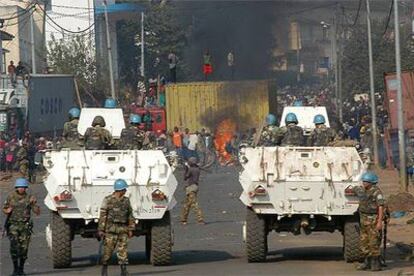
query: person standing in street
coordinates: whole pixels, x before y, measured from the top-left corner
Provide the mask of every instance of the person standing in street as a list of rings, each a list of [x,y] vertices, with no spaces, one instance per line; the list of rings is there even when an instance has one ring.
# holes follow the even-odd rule
[[[232,50],[230,50],[227,56],[227,64],[229,69],[230,75],[230,79],[233,80],[234,80],[235,63],[235,59],[234,54]]]
[[[25,141],[23,141],[22,144],[18,150],[16,154],[16,158],[18,163],[20,177],[28,178],[29,174],[29,169],[28,150],[28,143]]]
[[[186,182],[186,187],[185,189],[186,193],[186,197],[183,205],[181,221],[182,225],[187,225],[187,221],[190,210],[192,209],[196,212],[197,218],[199,224],[205,224],[202,211],[199,206],[197,197],[198,193],[198,189],[199,181],[201,170],[199,166],[197,165],[196,161],[197,161],[195,157],[190,157],[185,171],[184,179]]]
[[[16,66],[15,66],[13,61],[10,61],[10,63],[7,68],[8,73],[10,81],[12,84],[13,86],[16,82]]]
[[[382,192],[378,186],[378,177],[374,172],[368,171],[362,175],[361,179],[363,183],[363,186],[355,186],[353,190],[359,199],[359,207],[358,209],[360,217],[360,248],[364,257],[364,263],[357,267],[358,270],[363,270],[380,271],[381,269],[380,257],[381,235],[383,228],[383,224],[385,209],[385,199]]]
[[[31,219],[31,213],[33,212],[38,216],[40,213],[40,208],[37,204],[36,198],[28,193],[27,191],[29,184],[26,178],[17,178],[14,186],[16,190],[9,194],[3,206],[3,213],[6,215],[5,230],[10,241],[10,254],[13,262],[14,270],[12,275],[25,275],[24,270],[24,265],[27,258],[31,235],[32,233],[33,223]]]
[[[172,83],[176,83],[176,68],[178,61],[178,57],[171,51],[168,56],[169,64],[170,76],[170,80]]]
[[[208,76],[212,74],[213,73],[212,58],[208,49],[207,49],[203,57],[203,72],[205,80],[206,81],[208,80]]]
[[[102,270],[101,275],[106,276],[108,275],[108,263],[111,258],[113,252],[116,248],[118,261],[121,268],[121,276],[129,275],[126,267],[128,263],[128,253],[127,248],[128,238],[132,238],[135,225],[131,204],[129,198],[125,196],[128,186],[127,182],[122,179],[117,179],[114,184],[114,192],[110,195],[105,197],[100,208],[100,214],[98,228],[98,237],[103,240]]]

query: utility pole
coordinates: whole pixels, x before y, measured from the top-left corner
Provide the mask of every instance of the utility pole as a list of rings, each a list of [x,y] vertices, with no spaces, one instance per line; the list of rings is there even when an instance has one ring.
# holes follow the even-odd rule
[[[299,83],[301,80],[301,68],[300,51],[300,34],[299,23],[297,20],[296,25],[296,38],[297,62],[297,82]]]
[[[334,27],[334,29],[332,37],[332,49],[333,69],[334,73],[335,89],[335,106],[338,117],[339,117],[339,113],[338,99],[338,72],[338,66],[337,62],[338,58],[337,51],[337,20],[334,15],[333,21]]]
[[[403,102],[401,80],[401,65],[400,42],[399,22],[398,7],[398,0],[394,0],[394,17],[395,39],[395,56],[396,60],[397,84],[397,92],[398,128],[399,145],[400,173],[400,187],[401,191],[407,191],[406,167],[405,152],[405,134],[404,127],[403,106]]]
[[[371,21],[370,4],[370,0],[366,0],[367,20],[368,45],[369,59],[369,64],[370,86],[371,109],[372,125],[373,150],[374,163],[377,167],[379,162],[378,155],[378,151],[377,128],[376,108],[375,95],[374,78],[373,59],[372,47],[371,26]]]
[[[144,29],[144,12],[141,12],[141,63],[140,72],[142,77],[145,77],[144,66],[145,66],[144,59],[144,34],[145,36]]]
[[[0,18],[0,78],[3,71],[3,58],[2,41],[2,33],[1,29],[3,28],[4,21],[5,20]]]
[[[337,76],[338,85],[338,99],[337,97],[338,102],[339,116],[339,120],[342,125],[343,121],[343,101],[342,96],[343,98],[342,89],[342,46],[343,24],[343,16],[341,17],[339,12],[338,5],[336,5],[336,16],[338,24],[337,25],[337,35],[338,39],[337,54],[338,78]],[[339,23],[341,24],[341,28],[339,32],[338,33],[339,27]]]
[[[32,58],[31,56],[32,70],[32,74],[36,74],[35,54],[35,49],[34,32],[34,14],[35,10],[33,12],[32,11],[30,16],[31,24],[31,37],[30,35],[31,43],[31,52]]]
[[[116,99],[114,83],[113,70],[112,59],[111,42],[109,28],[108,15],[107,8],[107,4],[105,0],[103,3],[105,10],[104,14],[105,18],[106,28],[107,48],[108,54],[108,59],[109,71],[110,79],[111,93],[111,97],[114,99]]]

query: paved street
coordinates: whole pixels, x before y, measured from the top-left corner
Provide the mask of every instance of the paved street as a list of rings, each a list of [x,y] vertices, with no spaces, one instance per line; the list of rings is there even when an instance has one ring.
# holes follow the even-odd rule
[[[173,210],[173,224],[175,240],[173,257],[174,265],[166,267],[153,267],[145,262],[143,238],[136,238],[129,244],[130,262],[129,270],[132,275],[397,275],[400,271],[407,272],[411,270],[409,263],[401,261],[395,248],[390,248],[389,255],[390,260],[386,271],[378,273],[357,273],[354,268],[354,264],[346,264],[342,258],[342,238],[340,234],[319,233],[308,236],[295,236],[283,233],[271,233],[269,237],[269,255],[266,263],[256,264],[248,264],[245,257],[244,246],[242,240],[242,226],[244,218],[244,207],[238,199],[241,190],[237,180],[239,174],[232,168],[225,168],[213,174],[204,174],[200,190],[200,203],[206,218],[207,226],[195,224],[193,215],[188,226],[182,226],[179,222],[180,204]],[[100,267],[96,265],[98,246],[97,240],[76,238],[73,244],[73,265],[71,269],[53,270],[49,251],[46,243],[44,229],[50,218],[46,207],[42,204],[42,215],[36,221],[26,271],[30,275],[99,275]],[[7,239],[1,239],[0,275],[10,275],[12,268],[11,261],[8,253],[9,244]],[[40,185],[35,185],[32,190],[39,198],[43,199],[46,190]],[[119,275],[119,269],[114,261],[109,270],[110,275]],[[180,203],[184,195],[182,187],[179,187],[176,194]],[[5,194],[11,189],[2,184],[1,189],[2,201]]]

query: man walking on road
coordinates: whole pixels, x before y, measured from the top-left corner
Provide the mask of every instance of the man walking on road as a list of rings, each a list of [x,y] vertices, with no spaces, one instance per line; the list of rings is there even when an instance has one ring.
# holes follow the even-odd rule
[[[362,253],[364,257],[364,263],[357,268],[359,270],[363,270],[380,271],[381,269],[380,257],[381,233],[383,227],[385,199],[381,190],[377,187],[378,177],[374,172],[368,171],[362,175],[361,179],[363,183],[363,187],[359,186],[354,187],[353,189],[359,199],[360,229],[360,245]]]
[[[111,258],[113,251],[117,249],[118,262],[121,268],[121,276],[129,275],[125,266],[128,264],[128,257],[127,246],[128,238],[131,238],[135,229],[135,225],[131,205],[129,198],[124,196],[128,186],[125,180],[119,179],[114,182],[114,193],[104,198],[100,211],[100,215],[98,229],[98,236],[104,239],[104,246],[102,260],[102,276],[107,276],[108,263]]]
[[[12,275],[25,275],[24,270],[24,265],[27,258],[28,251],[33,225],[31,218],[31,212],[33,211],[37,216],[41,213],[35,197],[27,193],[28,183],[27,179],[23,178],[17,178],[15,182],[15,191],[8,196],[3,206],[3,213],[6,215],[5,230],[10,241],[10,252],[14,267],[14,271]]]
[[[202,212],[199,206],[197,198],[200,173],[201,172],[200,168],[196,163],[197,161],[195,157],[190,157],[185,171],[184,180],[187,182],[186,187],[186,198],[183,205],[181,221],[183,225],[186,225],[190,209],[194,209],[196,213],[198,222],[200,224],[205,224]]]
[[[168,56],[169,64],[170,76],[170,80],[172,83],[176,83],[176,68],[178,61],[178,57],[172,52],[170,52]]]
[[[212,74],[213,72],[212,62],[212,58],[210,54],[208,49],[207,48],[203,57],[203,73],[206,81],[208,80],[208,76]]]
[[[234,78],[235,64],[235,60],[234,55],[232,50],[228,53],[227,58],[227,64],[230,71],[230,76],[231,78],[229,79],[233,80]]]

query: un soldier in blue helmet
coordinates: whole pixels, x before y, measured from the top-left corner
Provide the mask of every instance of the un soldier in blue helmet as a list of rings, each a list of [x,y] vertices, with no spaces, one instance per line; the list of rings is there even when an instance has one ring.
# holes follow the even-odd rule
[[[305,142],[305,141],[302,128],[298,126],[298,120],[296,114],[292,113],[288,113],[285,118],[285,122],[286,126],[282,128],[283,136],[283,138],[281,142],[281,146],[304,146]]]
[[[33,224],[31,217],[32,212],[39,216],[40,210],[35,197],[27,192],[29,184],[26,178],[17,178],[14,186],[15,190],[10,194],[8,196],[3,206],[3,213],[6,215],[5,230],[10,241],[10,252],[14,267],[13,275],[25,275],[24,270],[25,262],[27,258],[29,245],[32,232]]]
[[[335,140],[336,134],[335,130],[326,126],[326,121],[324,116],[320,114],[319,114],[315,116],[313,121],[315,125],[315,128],[309,138],[308,145],[310,146],[325,147],[327,146]]]

